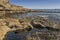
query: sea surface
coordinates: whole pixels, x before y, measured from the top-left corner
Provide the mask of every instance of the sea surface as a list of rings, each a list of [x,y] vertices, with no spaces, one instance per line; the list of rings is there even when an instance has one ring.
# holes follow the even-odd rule
[[[55,10],[51,9],[40,9],[44,11],[50,11],[48,12],[32,12],[21,14],[17,14],[12,16],[15,18],[22,18],[34,16],[41,16],[49,18],[51,20],[58,22],[60,22],[60,10],[58,9],[53,9]],[[4,39],[9,40],[20,40],[20,36],[12,32],[9,32],[6,34],[6,38]],[[29,33],[32,33],[38,31],[46,32],[47,31],[46,27],[45,29],[38,30],[34,28],[35,29],[32,29]],[[27,33],[22,34],[26,36],[28,33]]]
[[[41,16],[49,18],[51,20],[53,20],[59,22],[60,20],[60,9],[40,9],[42,11],[47,11],[45,12],[32,12],[21,14],[13,15],[14,18],[21,18],[33,16]],[[36,9],[36,10],[40,10],[38,9]],[[48,11],[49,11],[49,12],[48,13]],[[35,9],[34,9],[34,10],[35,10]]]

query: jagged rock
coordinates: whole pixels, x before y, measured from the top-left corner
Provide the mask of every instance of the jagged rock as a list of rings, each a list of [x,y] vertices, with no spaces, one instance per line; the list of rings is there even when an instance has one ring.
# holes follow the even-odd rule
[[[3,40],[5,38],[5,35],[8,31],[12,31],[16,33],[19,33],[19,32],[21,33],[21,32],[25,32],[26,31],[27,32],[27,31],[30,31],[32,29],[30,25],[27,24],[25,24],[25,22],[22,23],[19,22],[19,19],[11,19],[11,18],[7,18],[7,19],[0,19],[0,32],[1,34],[0,34],[0,40]],[[28,22],[26,21],[26,22]]]
[[[5,19],[4,17],[3,19],[0,19],[0,27],[1,29],[0,29],[0,32],[2,32],[2,34],[0,35],[1,37],[0,38],[1,40],[4,38],[4,36],[8,31],[13,31],[14,33],[19,34],[24,32],[28,32],[31,31],[33,28],[36,28],[40,30],[41,28],[47,28],[48,30],[53,30],[54,31],[54,30],[57,30],[57,29],[60,30],[60,26],[59,23],[56,22],[54,22],[50,20],[48,18],[45,18],[45,17],[33,17],[33,20],[31,16],[30,19],[29,18],[25,18],[23,19],[23,18],[22,19],[13,19],[13,18],[7,18]],[[56,25],[55,27],[54,25]],[[2,37],[1,35],[3,35]],[[5,30],[4,30],[5,29]],[[1,38],[2,38],[2,39]]]
[[[53,29],[59,29],[60,31],[60,23],[50,20],[47,18],[42,17],[32,20],[31,25],[32,23],[33,27],[35,27],[39,29],[40,28],[45,28],[43,27]]]
[[[59,40],[59,38],[58,38],[56,33],[55,35],[54,33],[49,31],[44,32],[40,32],[36,31],[38,32],[34,32],[30,34],[30,32],[27,36],[27,40],[57,40],[57,38]]]
[[[5,24],[7,23],[1,22],[0,23],[0,40],[4,40],[2,39],[6,37],[4,35],[11,29],[6,25]]]
[[[28,20],[24,20],[24,18],[22,24],[19,19],[8,18],[6,19],[0,19],[0,22],[4,22],[2,24],[6,25],[11,29],[26,29],[29,30],[27,29],[31,27],[32,29],[32,26]]]
[[[9,3],[9,0],[0,0],[0,5],[4,7],[6,8],[4,9],[11,10],[18,10],[25,9],[21,6],[20,8],[20,6],[12,5]]]
[[[5,14],[13,14],[22,13],[26,13],[32,11],[30,9],[22,7],[23,6],[18,6],[10,4],[9,1],[10,0],[0,0],[0,14],[1,16]]]
[[[5,36],[7,34],[7,32],[11,32],[11,31],[14,32],[15,34],[20,34],[22,36],[23,39],[23,36],[21,34],[25,32],[30,32],[33,28],[36,28],[40,30],[41,28],[47,28],[48,30],[60,30],[60,23],[58,23],[50,20],[48,18],[45,18],[45,17],[27,17],[27,18],[24,18],[24,19],[22,18],[22,19],[13,19],[13,18],[6,18],[6,19],[4,18],[3,19],[0,19],[0,40],[3,40],[5,38]],[[35,10],[28,9],[21,6],[11,5],[8,0],[0,0],[0,16],[6,16],[6,14],[9,14],[10,15],[10,14],[16,14],[16,13],[26,13],[26,12],[40,12],[36,10],[34,11]],[[51,34],[51,32],[50,31],[48,31],[44,33],[41,33],[41,32],[36,32],[30,35],[30,34],[27,35],[27,40],[41,40],[44,39],[44,40],[57,40],[58,37],[58,40],[60,40],[59,38],[60,38],[60,36],[57,36],[60,35],[60,32],[55,35],[55,34],[53,34],[53,33]],[[41,12],[41,11],[40,11]]]
[[[43,11],[34,10],[22,7],[23,6],[18,6],[10,4],[9,1],[10,0],[0,0],[0,15],[9,14],[14,14],[21,13],[34,12],[41,12]]]

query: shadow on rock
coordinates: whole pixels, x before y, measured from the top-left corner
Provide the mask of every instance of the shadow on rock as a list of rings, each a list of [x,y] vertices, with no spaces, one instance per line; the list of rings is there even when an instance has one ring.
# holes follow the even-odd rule
[[[6,32],[8,33],[6,34],[4,39],[2,40],[20,40],[20,36],[16,34],[12,31],[8,31],[10,32]]]

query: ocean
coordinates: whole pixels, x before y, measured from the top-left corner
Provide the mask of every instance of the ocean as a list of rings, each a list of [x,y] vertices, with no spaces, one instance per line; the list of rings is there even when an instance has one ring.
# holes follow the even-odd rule
[[[59,22],[60,21],[60,9],[40,9],[41,11],[44,11],[44,12],[29,12],[29,13],[24,13],[24,14],[17,14],[17,15],[13,15],[14,18],[24,18],[24,17],[31,17],[31,16],[43,16],[43,17],[46,17],[49,18],[51,20]],[[34,10],[39,10],[39,9],[34,9]],[[45,12],[46,11],[46,12]]]

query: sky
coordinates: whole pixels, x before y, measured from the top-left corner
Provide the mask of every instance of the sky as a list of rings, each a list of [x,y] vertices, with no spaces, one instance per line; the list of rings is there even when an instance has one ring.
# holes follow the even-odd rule
[[[60,9],[60,0],[9,0],[10,3],[14,5],[22,6],[26,8],[35,9]]]

